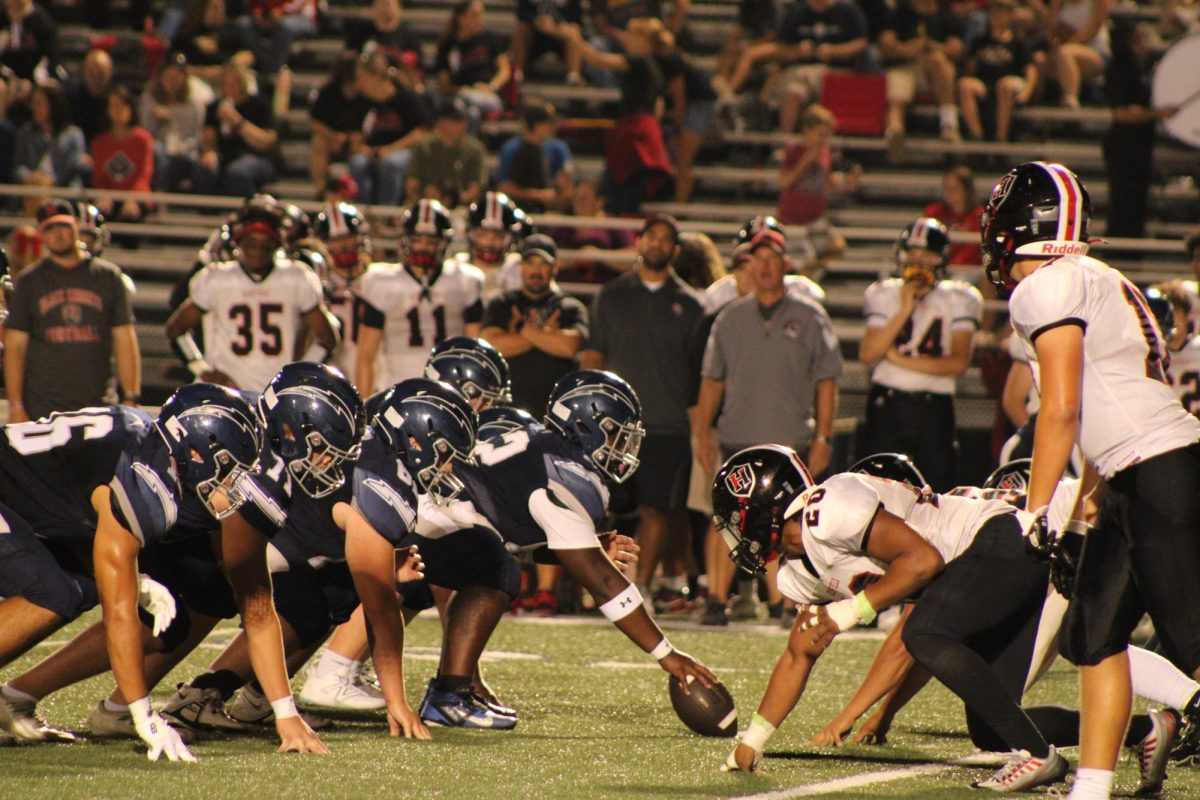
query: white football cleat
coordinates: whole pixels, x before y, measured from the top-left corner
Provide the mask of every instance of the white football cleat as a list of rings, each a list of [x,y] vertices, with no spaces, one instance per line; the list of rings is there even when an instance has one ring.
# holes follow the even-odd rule
[[[315,670],[310,673],[297,699],[301,706],[360,711],[372,711],[386,708],[386,702],[378,689],[362,680],[358,672],[345,668],[330,671],[322,675],[317,675]]]
[[[170,722],[177,722],[181,726],[197,730],[202,729],[227,733],[241,733],[247,730],[246,725],[230,717],[225,711],[220,692],[216,688],[199,689],[180,683],[176,692],[163,707],[161,713]]]
[[[1068,762],[1051,745],[1048,757],[1040,758],[1033,757],[1026,751],[1017,751],[1011,754],[1008,761],[989,778],[973,783],[974,787],[1003,793],[1020,792],[1064,780],[1069,768]]]
[[[0,730],[8,733],[16,740],[27,742],[72,743],[77,739],[72,733],[48,725],[36,715],[36,701],[12,698],[0,689]]]
[[[1179,728],[1177,715],[1173,711],[1150,709],[1149,715],[1153,728],[1132,750],[1140,769],[1141,780],[1135,795],[1153,795],[1161,792],[1166,775],[1169,756]]]

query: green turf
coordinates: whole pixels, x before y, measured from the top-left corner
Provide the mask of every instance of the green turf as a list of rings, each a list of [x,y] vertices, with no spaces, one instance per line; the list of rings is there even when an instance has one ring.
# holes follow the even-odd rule
[[[434,730],[433,743],[388,739],[381,717],[339,719],[337,730],[324,735],[334,754],[325,758],[274,755],[271,738],[207,738],[193,745],[201,763],[190,765],[150,764],[133,742],[79,742],[72,745],[0,748],[0,798],[75,800],[82,798],[327,798],[335,800],[364,797],[477,798],[711,798],[779,791],[840,778],[953,760],[971,754],[960,704],[943,688],[931,686],[901,715],[886,747],[812,748],[806,741],[852,694],[878,642],[840,640],[818,664],[804,699],[770,744],[760,775],[728,775],[716,769],[730,748],[728,740],[707,740],[691,734],[677,721],[668,702],[665,673],[643,667],[648,660],[610,626],[593,624],[533,624],[506,620],[494,636],[485,672],[494,688],[521,711],[521,723],[513,733]],[[674,630],[671,641],[714,667],[737,699],[743,727],[764,689],[769,672],[785,641],[782,633],[734,626],[726,630]],[[821,796],[875,798],[980,798],[967,784],[989,772],[983,767],[949,767],[938,772]],[[38,707],[47,721],[83,731],[91,708],[113,685],[104,675],[49,698]],[[433,620],[421,619],[409,627],[408,694],[415,707],[434,666],[439,631]],[[1033,701],[1074,704],[1075,675],[1061,663],[1031,694]],[[1200,771],[1173,768],[1164,798],[1200,797]],[[215,645],[199,650],[164,686],[194,675],[217,651]],[[0,674],[6,679],[50,651],[42,646]],[[1132,790],[1137,768],[1123,760],[1118,779],[1120,789]],[[625,662],[634,668],[598,666],[596,662]],[[79,622],[53,639],[60,642],[81,626]]]

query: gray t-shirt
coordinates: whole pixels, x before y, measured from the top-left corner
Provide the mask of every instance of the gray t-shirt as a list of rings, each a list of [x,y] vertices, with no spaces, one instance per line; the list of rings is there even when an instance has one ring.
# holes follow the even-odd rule
[[[804,453],[813,434],[816,383],[823,380],[840,378],[843,366],[837,338],[826,315],[809,303],[786,294],[767,319],[753,294],[729,303],[715,321],[706,346],[702,371],[703,378],[725,382],[723,408],[717,427],[722,442],[747,446],[768,443],[786,444]]]
[[[57,410],[72,410],[109,401],[109,385],[112,378],[112,329],[134,322],[128,290],[116,265],[102,259],[86,258],[72,269],[64,268],[49,258],[44,258],[21,273],[16,279],[12,303],[6,325],[10,329],[29,333],[29,341],[25,364],[24,403],[30,417],[36,419]]]
[[[649,434],[689,434],[687,408],[694,404],[698,387],[697,366],[690,356],[695,349],[692,345],[704,316],[703,307],[698,295],[671,271],[662,287],[652,290],[643,283],[635,270],[614,279],[605,285],[594,301],[588,347],[605,355],[604,367],[628,381],[637,393],[643,407],[643,423]]]

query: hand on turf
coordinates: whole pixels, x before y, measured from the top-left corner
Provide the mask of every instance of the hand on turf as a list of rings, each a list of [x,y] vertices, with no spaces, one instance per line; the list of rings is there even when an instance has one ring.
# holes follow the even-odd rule
[[[761,753],[746,745],[739,742],[730,753],[721,768],[724,772],[733,771],[756,772],[761,757]]]
[[[690,694],[689,683],[689,678],[700,681],[706,688],[710,688],[719,681],[715,675],[705,665],[683,652],[675,650],[660,660],[660,666],[679,681],[685,694]]]
[[[138,589],[138,605],[153,617],[152,635],[156,637],[166,630],[176,615],[177,610],[174,598],[166,587],[144,574],[139,574]]]
[[[825,605],[801,605],[798,610],[797,623],[800,631],[810,631],[814,645],[821,649],[826,648],[841,631],[837,625],[829,616]]]
[[[853,719],[848,723],[839,715],[818,731],[809,742],[816,746],[826,746],[841,747],[853,729]]]
[[[164,754],[170,762],[180,761],[192,763],[198,761],[183,742],[178,732],[171,728],[158,712],[152,712],[145,719],[133,714],[135,727],[139,736],[148,747],[147,756],[149,760],[156,761]]]
[[[854,743],[862,744],[885,745],[887,741],[886,735],[891,724],[885,720],[883,711],[878,711],[865,721],[853,739]]]
[[[430,740],[432,736],[428,728],[415,712],[406,703],[404,705],[394,708],[389,706],[388,713],[388,719],[390,734],[396,737],[412,738],[424,740]]]
[[[300,716],[295,716],[276,720],[276,729],[282,743],[277,750],[278,753],[303,753],[325,755],[331,753],[328,747]]]

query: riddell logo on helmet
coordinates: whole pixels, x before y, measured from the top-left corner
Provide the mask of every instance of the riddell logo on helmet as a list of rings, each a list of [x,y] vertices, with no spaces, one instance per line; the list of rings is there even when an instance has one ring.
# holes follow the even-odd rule
[[[1041,253],[1047,255],[1082,255],[1087,253],[1089,249],[1087,243],[1077,242],[1070,243],[1066,242],[1047,242],[1042,244],[1041,249]]]

